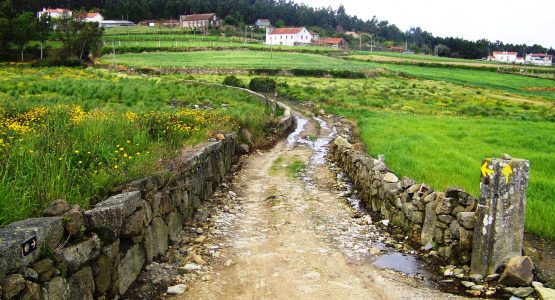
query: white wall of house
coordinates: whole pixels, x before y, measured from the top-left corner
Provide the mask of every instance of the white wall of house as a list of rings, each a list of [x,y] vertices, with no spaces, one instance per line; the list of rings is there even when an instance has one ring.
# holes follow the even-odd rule
[[[277,34],[271,33],[271,31],[267,29],[266,38],[266,45],[282,45],[293,46],[297,44],[311,44],[313,38],[309,31],[304,27],[300,32],[291,34]]]
[[[517,61],[517,55],[516,53],[504,52],[495,52],[494,51],[492,60],[494,61],[508,63],[513,63]]]
[[[542,56],[535,55],[531,54],[527,54],[525,59],[526,63],[534,65],[543,66],[552,66],[553,64],[553,57],[548,55]]]
[[[62,12],[56,11],[51,11],[44,9],[43,10],[38,12],[37,15],[38,18],[42,17],[44,15],[50,16],[50,18],[54,19],[58,19],[64,17],[71,17],[72,15],[72,11],[67,10]]]
[[[87,22],[96,22],[101,23],[99,22],[104,21],[104,17],[101,14],[97,13],[94,17],[90,18],[84,18],[84,21]]]

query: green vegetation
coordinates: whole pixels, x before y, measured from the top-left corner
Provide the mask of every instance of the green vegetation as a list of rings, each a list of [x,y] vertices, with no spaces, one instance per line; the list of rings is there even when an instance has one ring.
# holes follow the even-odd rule
[[[516,157],[522,157],[531,160],[532,172],[528,200],[526,227],[528,231],[547,237],[555,237],[555,222],[548,217],[555,212],[555,202],[551,198],[555,191],[555,170],[555,138],[552,133],[555,129],[555,107],[549,95],[545,98],[542,91],[531,98],[507,92],[505,88],[492,89],[477,87],[481,85],[480,80],[489,81],[508,75],[482,71],[483,77],[467,77],[467,86],[449,82],[448,78],[442,81],[419,78],[409,78],[391,75],[365,79],[352,79],[276,77],[278,92],[282,95],[297,101],[312,101],[328,112],[344,116],[357,121],[362,139],[370,154],[375,156],[380,153],[386,154],[386,163],[398,174],[415,178],[419,181],[425,182],[440,190],[448,186],[460,186],[477,196],[479,189],[479,170],[481,159],[508,153]],[[532,91],[540,88],[550,81],[525,77],[520,77]],[[200,76],[203,80],[220,81],[221,76]],[[243,81],[249,80],[249,76],[238,76]],[[482,78],[489,75],[494,78]]]
[[[255,77],[250,80],[249,85],[249,89],[253,91],[264,93],[271,93],[275,92],[276,86],[276,82],[274,79],[266,77]]]
[[[305,172],[306,168],[306,164],[302,161],[298,159],[294,159],[286,168],[286,173],[291,177],[296,177],[300,176]]]
[[[84,207],[103,198],[110,189],[119,183],[158,172],[169,158],[173,157],[180,148],[195,145],[218,133],[234,131],[246,128],[251,132],[255,143],[265,137],[270,125],[274,120],[269,109],[260,100],[240,91],[228,89],[215,89],[209,86],[185,83],[182,78],[170,77],[136,77],[89,69],[61,68],[33,68],[22,66],[2,65],[0,72],[0,224],[35,215],[41,211],[48,202],[62,197],[73,203],[78,203]]]
[[[116,55],[116,64],[121,65],[144,67],[181,68],[235,68],[242,69],[257,68],[280,69],[319,69],[366,70],[372,68],[373,64],[365,62],[353,62],[330,57],[312,54],[279,52],[255,51],[201,51],[195,52],[178,53],[170,52],[144,53],[137,53]],[[112,59],[111,54],[101,57],[101,62],[112,64]]]

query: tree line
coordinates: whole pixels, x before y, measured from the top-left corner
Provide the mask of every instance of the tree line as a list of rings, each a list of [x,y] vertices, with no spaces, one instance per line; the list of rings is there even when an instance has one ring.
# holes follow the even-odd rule
[[[36,12],[43,8],[62,8],[77,10],[100,11],[107,19],[127,19],[135,22],[148,19],[178,19],[181,14],[187,14],[213,12],[222,18],[228,17],[227,21],[236,24],[252,24],[259,18],[269,19],[275,24],[284,24],[288,26],[302,26],[315,27],[324,32],[339,32],[350,31],[365,32],[373,37],[372,41],[377,41],[386,45],[393,44],[404,46],[407,42],[410,50],[443,56],[477,59],[485,57],[493,51],[512,51],[517,52],[522,56],[527,53],[546,52],[554,54],[553,48],[547,49],[541,45],[507,44],[500,41],[492,42],[484,39],[476,41],[472,41],[460,38],[442,37],[436,37],[431,33],[416,27],[404,32],[395,25],[383,20],[379,20],[375,17],[369,20],[363,20],[355,16],[348,15],[341,4],[338,9],[327,7],[315,8],[288,0],[2,0],[12,2],[13,9],[17,12]]]

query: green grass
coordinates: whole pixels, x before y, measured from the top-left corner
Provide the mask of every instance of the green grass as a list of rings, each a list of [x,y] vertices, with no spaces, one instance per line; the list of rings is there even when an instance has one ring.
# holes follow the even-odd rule
[[[134,77],[100,70],[71,68],[33,68],[22,66],[1,65],[0,70],[0,226],[15,220],[38,215],[49,202],[55,199],[62,198],[87,208],[89,204],[102,199],[110,189],[119,183],[156,173],[183,147],[190,147],[206,140],[217,133],[236,131],[246,127],[252,134],[254,142],[261,141],[268,134],[269,126],[274,120],[269,109],[260,100],[240,91],[228,89],[216,89],[210,86],[187,83],[176,77]],[[204,109],[193,109],[197,104]]]
[[[306,169],[306,164],[302,161],[298,159],[294,159],[286,168],[286,173],[291,177],[297,177],[304,173]]]
[[[460,186],[477,197],[479,191],[480,163],[486,157],[499,157],[505,153],[530,160],[532,168],[530,182],[526,220],[526,230],[546,237],[555,238],[555,220],[549,216],[555,214],[555,202],[552,196],[555,192],[555,127],[555,107],[552,101],[537,95],[531,99],[527,97],[502,90],[459,85],[452,82],[394,76],[363,79],[346,79],[277,77],[279,94],[300,102],[312,101],[327,112],[348,117],[358,123],[360,135],[370,155],[385,154],[386,162],[397,174],[414,178],[418,181],[428,183],[437,190],[443,190],[448,186]],[[224,76],[196,76],[209,81],[222,81]],[[524,78],[532,86],[541,86],[543,80]],[[238,76],[244,82],[248,82],[250,76]],[[479,85],[478,79],[474,77],[475,85]]]
[[[318,69],[357,70],[367,70],[372,69],[373,64],[364,62],[352,62],[330,57],[312,54],[300,53],[274,52],[260,51],[204,51],[200,52],[194,52],[176,53],[172,52],[140,53],[126,54],[116,55],[116,63],[120,65],[147,67],[178,68],[237,68],[242,69],[257,68],[290,69],[295,68]],[[109,54],[101,58],[101,61],[105,63],[112,63],[112,58]]]

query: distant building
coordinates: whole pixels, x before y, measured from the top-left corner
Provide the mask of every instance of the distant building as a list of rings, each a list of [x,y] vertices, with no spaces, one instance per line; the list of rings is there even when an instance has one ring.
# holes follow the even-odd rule
[[[270,20],[266,19],[259,19],[255,22],[255,26],[258,28],[267,28],[271,26],[271,24]]]
[[[266,45],[285,45],[290,46],[312,44],[313,35],[304,27],[294,28],[270,28],[272,27],[266,29]]]
[[[361,36],[355,32],[351,31],[347,31],[346,33],[345,31],[345,35],[352,36],[352,37],[357,39]]]
[[[337,38],[325,37],[317,40],[313,41],[313,45],[317,45],[326,46],[336,49],[347,49],[348,47],[348,43],[342,38]]]
[[[106,20],[99,22],[99,26],[103,28],[119,27],[126,26],[133,26],[135,25],[133,22],[124,20]]]
[[[205,14],[181,15],[180,18],[180,24],[182,28],[200,28],[217,27],[220,25],[220,21],[218,17],[213,13],[209,13]]]
[[[553,65],[553,55],[543,54],[527,54],[525,59],[526,63],[534,65],[543,66],[549,66],[549,67]]]
[[[493,61],[505,63],[516,63],[518,54],[517,52],[499,51],[501,52],[494,51],[492,56],[488,57],[488,60]]]
[[[138,22],[138,25],[152,27],[159,27],[176,28],[180,27],[180,22],[177,20],[143,20]]]
[[[86,22],[96,22],[101,23],[99,22],[104,21],[104,18],[100,13],[94,12],[90,13],[85,13],[79,16],[78,18],[83,21]]]
[[[64,17],[68,18],[72,16],[72,12],[71,10],[56,8],[55,9],[49,8],[48,9],[44,8],[42,10],[37,13],[37,17],[39,18],[45,15],[49,16],[53,19],[58,19]]]
[[[398,52],[400,53],[405,52],[405,48],[404,47],[396,46],[392,46],[388,47],[389,51],[394,52]]]

